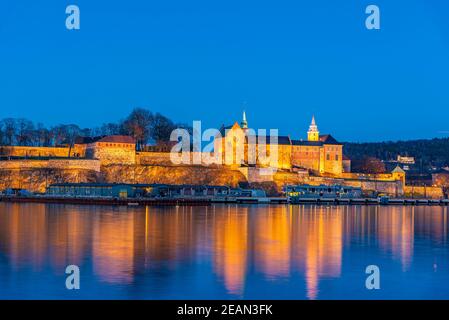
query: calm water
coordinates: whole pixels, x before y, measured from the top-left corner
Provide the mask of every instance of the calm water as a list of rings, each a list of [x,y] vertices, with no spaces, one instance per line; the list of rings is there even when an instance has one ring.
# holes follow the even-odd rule
[[[261,206],[225,205],[206,207],[154,208],[119,208],[87,206],[0,203],[0,298],[7,299],[52,298],[61,299],[202,299],[227,298],[266,299],[388,299],[449,298],[449,266],[448,213],[445,207],[387,207],[343,206],[329,207],[308,205],[304,206]],[[65,267],[72,263],[81,268],[81,290],[65,290]],[[371,264],[379,266],[381,273],[381,290],[365,290],[365,267]]]

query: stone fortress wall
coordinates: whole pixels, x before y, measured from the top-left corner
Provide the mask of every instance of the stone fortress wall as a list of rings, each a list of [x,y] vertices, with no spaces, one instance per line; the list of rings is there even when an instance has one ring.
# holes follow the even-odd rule
[[[210,185],[226,185],[236,187],[241,183],[246,182],[246,178],[238,171],[229,168],[221,167],[185,166],[142,165],[109,165],[102,167],[102,174],[104,181],[114,183],[120,182],[123,183],[141,183],[145,184],[152,183],[175,184]]]
[[[91,182],[96,182],[101,181],[101,174],[98,172],[93,170],[79,169],[67,169],[45,168],[32,168],[10,169],[0,168],[0,190],[11,188],[25,189],[32,192],[38,192],[43,193],[50,184],[70,182],[76,183]]]
[[[0,171],[7,172],[22,171],[20,180],[24,180],[23,175],[37,176],[31,171],[48,170],[57,170],[78,172],[74,175],[65,175],[67,179],[63,182],[77,182],[76,177],[87,172],[101,173],[106,182],[135,181],[135,176],[139,182],[146,183],[160,182],[167,183],[209,183],[214,184],[218,182],[231,185],[243,181],[250,183],[274,182],[280,192],[285,184],[297,184],[306,183],[315,185],[324,184],[344,184],[361,187],[368,190],[375,190],[393,195],[403,194],[403,187],[397,186],[396,179],[391,174],[377,175],[363,175],[346,173],[340,178],[310,176],[307,171],[293,172],[286,170],[278,170],[270,174],[266,172],[261,173],[261,168],[207,165],[203,162],[199,165],[192,165],[194,157],[202,158],[203,154],[188,153],[189,162],[176,165],[172,162],[169,152],[136,152],[130,149],[122,149],[117,147],[101,146],[96,150],[90,150],[86,148],[85,155],[94,159],[79,158],[61,159],[49,159],[35,160],[29,159],[0,161]],[[15,148],[8,148],[11,156],[35,155],[38,150],[46,156],[68,155],[68,148],[41,148],[27,147]],[[198,167],[192,171],[179,168],[188,166]],[[29,184],[38,186],[38,190],[42,192],[42,184]],[[79,152],[80,148],[75,146],[74,152]],[[207,167],[216,169],[214,170],[206,170]],[[368,181],[373,178],[376,182]],[[203,171],[203,175],[198,173]],[[32,191],[37,191],[34,187]]]
[[[377,181],[396,181],[401,180],[401,182],[403,177],[405,180],[405,173],[402,178],[402,176],[391,173],[375,174],[350,173],[343,173],[339,176],[344,179],[365,181],[364,180],[370,181],[368,180]]]
[[[0,190],[4,190],[10,188],[26,189],[33,192],[39,192],[43,193],[49,185],[53,183],[70,182],[96,182],[101,179],[100,168],[100,161],[89,159],[59,159],[37,160],[26,159],[28,160],[14,160],[0,161]]]
[[[69,147],[41,147],[19,146],[0,146],[0,157],[69,157]]]
[[[111,146],[94,145],[92,146],[89,145],[86,150],[86,157],[93,159],[99,159],[101,165],[120,164],[127,165],[131,165],[136,163],[136,157],[135,146],[131,147]]]
[[[168,166],[172,165],[169,152],[137,152],[136,157],[136,164],[143,165],[164,165]]]
[[[374,192],[383,193],[394,197],[404,195],[404,187],[402,181],[396,180],[371,180],[349,179],[320,176],[311,176],[302,172],[295,173],[285,172],[276,172],[273,177],[273,180],[279,188],[285,185],[299,184],[320,185],[334,185],[336,184],[362,188],[366,192]]]
[[[185,166],[139,165],[131,165],[113,164],[101,166],[98,160],[86,160],[96,162],[95,166],[89,166],[81,167],[77,164],[71,166],[60,162],[56,165],[43,161],[37,161],[28,160],[24,161],[0,161],[0,164],[7,162],[10,164],[0,166],[0,190],[4,190],[10,188],[26,189],[33,192],[44,192],[48,186],[54,183],[71,183],[94,182],[119,183],[142,183],[147,184],[154,183],[177,184],[210,185],[228,185],[236,188],[239,184],[247,181],[244,175],[237,171],[229,168],[219,167]]]
[[[135,158],[135,163],[139,165],[154,165],[175,166],[182,165],[180,166],[190,165],[213,166],[219,165],[220,164],[215,162],[209,163],[210,159],[214,157],[214,153],[194,152],[185,152],[182,156],[180,152],[175,158],[178,158],[177,162],[173,162],[171,158],[172,157],[170,152],[137,152]]]
[[[405,186],[404,189],[404,195],[405,197],[414,198],[426,198],[439,199],[444,197],[444,193],[442,188],[438,187],[428,186]]]
[[[12,170],[35,169],[50,169],[73,170],[91,170],[96,172],[100,172],[100,161],[91,159],[59,159],[37,160],[16,160],[0,161],[0,170]]]
[[[360,187],[364,190],[380,192],[393,196],[407,196],[439,198],[443,196],[442,188],[428,187],[415,187],[405,186],[405,174],[400,172],[372,175],[367,174],[349,173],[310,175],[308,170],[290,169],[285,169],[283,165],[271,174],[260,168],[247,166],[229,166],[205,163],[206,154],[189,152],[187,158],[187,163],[176,164],[171,161],[170,152],[135,152],[135,144],[115,142],[97,142],[86,144],[75,144],[74,148],[62,147],[0,147],[0,155],[3,159],[0,163],[0,178],[5,179],[0,184],[0,190],[9,187],[27,186],[32,191],[44,192],[44,186],[50,182],[117,182],[191,184],[212,184],[235,185],[240,182],[255,183],[274,183],[280,192],[283,186],[289,184],[341,184]],[[328,146],[336,149],[334,154],[330,156],[328,163],[333,166],[332,162],[341,163],[341,155],[340,146]],[[317,156],[309,146],[299,146],[312,158]],[[200,164],[195,164],[194,159],[201,159]],[[18,157],[26,159],[10,159],[6,157]],[[330,167],[325,170],[331,172],[336,170]],[[67,158],[70,152],[72,158]],[[214,154],[207,154],[208,158]],[[316,171],[321,171],[317,166]]]
[[[203,184],[236,186],[243,182],[270,182],[275,185],[277,191],[281,193],[283,185],[292,184],[309,184],[313,185],[328,184],[342,184],[361,188],[366,191],[380,192],[392,196],[402,196],[420,198],[427,197],[437,199],[443,197],[442,189],[435,187],[421,187],[403,186],[400,181],[378,181],[330,178],[310,176],[303,173],[295,173],[283,171],[279,171],[271,175],[260,175],[254,170],[245,170],[251,173],[234,170],[230,168],[222,167],[143,165],[112,165],[102,166],[100,172],[100,164],[98,160],[71,161],[63,160],[44,161],[38,160],[26,160],[22,161],[0,161],[0,190],[8,188],[23,188],[36,192],[44,192],[47,186],[53,183],[70,182],[106,182],[187,184]]]

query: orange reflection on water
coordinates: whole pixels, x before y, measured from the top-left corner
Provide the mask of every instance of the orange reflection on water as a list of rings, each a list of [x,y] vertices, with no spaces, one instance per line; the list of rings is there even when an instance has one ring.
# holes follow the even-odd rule
[[[260,271],[264,273],[267,278],[274,279],[277,277],[288,276],[290,269],[291,233],[290,213],[287,206],[278,206],[276,207],[270,207],[260,208],[253,214],[258,215],[251,220],[254,225],[251,226],[252,230],[251,234],[254,239],[254,246],[255,264]]]
[[[252,278],[247,275],[260,273],[271,282],[289,280],[299,274],[305,282],[307,299],[316,299],[320,295],[320,282],[327,278],[337,278],[342,276],[343,250],[350,250],[352,245],[377,253],[379,249],[401,263],[404,271],[408,269],[413,261],[415,237],[421,241],[430,241],[440,244],[447,241],[447,208],[435,207],[371,206],[265,206],[219,205],[210,207],[122,208],[84,206],[0,203],[0,251],[14,272],[25,265],[38,272],[48,266],[57,273],[63,275],[66,266],[70,264],[84,265],[90,264],[97,280],[115,284],[129,284],[135,282],[137,274],[145,274],[145,278],[170,279],[177,284],[179,279],[201,282],[204,276],[217,276],[228,293],[245,297],[245,287]]]
[[[341,272],[342,255],[343,245],[343,217],[341,207],[335,207],[330,208],[322,207],[314,207],[309,210],[304,210],[304,207],[296,207],[293,211],[297,217],[295,225],[295,244],[298,254],[296,257],[298,265],[304,267],[305,278],[307,290],[307,298],[314,299],[317,297],[319,280],[322,277],[339,277]]]
[[[448,224],[448,207],[444,207],[439,210],[436,210],[432,207],[420,207],[420,210],[415,210],[414,216],[415,224],[414,229],[416,234],[423,236],[430,236],[432,240],[438,243],[441,243],[447,240],[448,232],[447,228]]]
[[[64,214],[59,215],[54,213],[55,207],[42,204],[12,204],[4,204],[4,211],[0,219],[0,237],[2,243],[7,246],[7,251],[9,255],[9,261],[14,265],[19,265],[22,263],[27,262],[31,264],[35,270],[39,270],[49,259],[53,268],[60,271],[66,266],[71,263],[80,263],[84,255],[88,249],[89,241],[88,235],[90,227],[85,225],[85,219],[78,213],[64,207]]]
[[[414,232],[414,217],[415,207],[410,208],[395,206],[382,208],[382,212],[376,212],[377,222],[377,229],[379,244],[383,251],[392,253],[393,257],[401,261],[403,270],[407,270],[410,265],[413,252]]]
[[[64,214],[60,214],[60,206],[51,206],[47,208],[43,204],[39,204],[38,212],[42,212],[42,215],[45,216],[45,223],[47,226],[47,231],[45,237],[49,249],[52,262],[52,267],[60,273],[68,264],[80,264],[82,260],[88,253],[91,246],[90,242],[92,226],[86,223],[86,219],[90,212],[80,211],[80,208],[72,206],[64,206]],[[42,232],[41,228],[37,227],[37,232]],[[36,213],[33,209],[31,215]]]
[[[94,272],[99,275],[101,280],[112,283],[130,283],[133,279],[134,247],[134,215],[125,213],[121,214],[98,216],[93,220],[93,262]]]
[[[214,264],[216,272],[223,278],[226,289],[229,293],[238,295],[242,294],[245,279],[247,259],[247,239],[248,217],[247,208],[229,208],[227,213],[214,215],[212,220],[212,224],[214,233]]]
[[[23,206],[16,204],[8,204],[9,215],[2,216],[0,223],[0,234],[2,245],[5,246],[11,262],[13,266],[19,266],[22,261],[32,261],[34,270],[39,270],[42,266],[46,254],[45,249],[47,244],[46,229],[47,228],[45,212],[42,205],[36,207],[36,211],[31,215],[22,211]]]
[[[145,262],[145,266],[151,268],[157,263],[164,262],[169,268],[174,268],[179,261],[190,259],[195,253],[197,245],[197,236],[195,220],[195,215],[192,208],[188,207],[166,208],[157,208],[147,207],[145,210],[145,235],[140,239],[144,244],[144,252],[139,252],[139,255],[144,256]]]

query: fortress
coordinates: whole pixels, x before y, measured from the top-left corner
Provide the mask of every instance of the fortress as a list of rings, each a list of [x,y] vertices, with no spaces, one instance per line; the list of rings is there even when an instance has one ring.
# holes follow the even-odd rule
[[[290,136],[264,137],[251,134],[244,112],[241,124],[236,122],[231,126],[223,126],[220,130],[221,135],[217,136],[214,142],[214,153],[220,161],[216,162],[235,169],[240,166],[244,167],[253,164],[257,167],[264,167],[271,166],[281,170],[307,170],[316,175],[330,175],[338,178],[344,172],[349,172],[348,165],[343,165],[343,145],[330,135],[320,135],[314,117],[307,133],[307,140],[292,140]],[[114,165],[159,164],[170,165],[170,149],[166,148],[158,151],[144,152],[136,152],[136,144],[134,139],[129,136],[116,135],[100,137],[80,137],[76,138],[73,146],[54,147],[0,146],[0,157],[6,158],[10,160],[16,158],[34,159],[51,158],[64,158],[92,160],[99,161],[101,166]],[[277,158],[275,163],[264,163],[257,155],[254,164],[250,160],[252,146],[256,149],[266,148],[265,153],[268,158],[271,154],[276,146]],[[232,159],[228,159],[226,155],[231,155]],[[244,151],[240,154],[235,150]],[[259,143],[263,137],[264,143]]]
[[[279,136],[275,137],[269,136],[260,137],[254,131],[249,129],[245,113],[243,113],[243,119],[240,125],[236,122],[231,126],[223,126],[220,130],[221,136],[214,141],[214,150],[220,154],[223,158],[223,163],[230,165],[247,165],[253,163],[260,167],[267,166],[276,167],[276,169],[291,170],[307,170],[316,175],[330,175],[338,178],[345,170],[343,163],[343,145],[333,138],[330,134],[320,135],[314,116],[312,119],[307,135],[307,140],[294,140],[287,136]],[[277,154],[276,162],[265,163],[257,156],[261,148],[265,148],[263,153],[270,157],[270,152],[275,146]],[[345,164],[347,171],[351,165]],[[255,161],[250,161],[252,157]],[[239,148],[242,152],[238,152]]]
[[[149,148],[150,151],[136,151],[136,143],[132,137],[119,135],[98,137],[78,137],[72,145],[60,147],[0,146],[0,190],[8,188],[24,188],[33,191],[44,192],[51,183],[105,182],[120,183],[153,183],[221,185],[237,186],[242,183],[263,185],[267,183],[278,191],[286,184],[342,184],[359,187],[363,189],[395,195],[408,194],[410,187],[405,185],[405,172],[397,168],[390,173],[373,175],[350,172],[350,160],[343,156],[343,145],[329,134],[321,135],[314,117],[309,127],[306,140],[296,140],[288,136],[268,136],[263,138],[254,133],[249,127],[244,112],[242,121],[229,126],[222,126],[214,141],[214,151],[207,156],[214,155],[219,161],[213,164],[202,162],[198,164],[185,163],[175,164],[171,161],[171,146]],[[436,197],[442,192],[431,188],[421,190],[415,187],[411,192],[416,196],[419,192]],[[261,148],[268,157],[275,149],[277,153],[276,161],[268,163],[258,155]],[[195,153],[190,151],[188,157],[204,159],[205,153]],[[267,167],[277,169],[271,174],[260,174],[260,170]]]

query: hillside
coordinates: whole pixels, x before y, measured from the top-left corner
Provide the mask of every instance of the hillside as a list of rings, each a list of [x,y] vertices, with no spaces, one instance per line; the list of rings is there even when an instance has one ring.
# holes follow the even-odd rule
[[[396,160],[398,155],[415,157],[415,161],[423,170],[427,170],[431,167],[440,167],[449,165],[449,138],[437,138],[429,140],[419,140],[401,141],[391,142],[393,141],[374,143],[344,143],[344,154],[348,156],[351,159],[362,159],[366,157],[374,157],[385,161]]]

